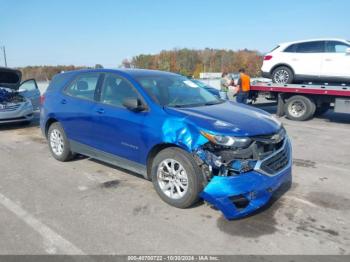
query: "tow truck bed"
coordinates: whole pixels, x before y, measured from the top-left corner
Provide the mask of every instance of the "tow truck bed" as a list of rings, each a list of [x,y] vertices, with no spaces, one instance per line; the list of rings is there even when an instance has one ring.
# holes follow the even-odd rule
[[[284,84],[262,83],[258,82],[251,85],[251,97],[254,101],[259,95],[268,94],[270,100],[277,100],[278,106],[277,115],[280,116],[286,115],[290,119],[300,121],[311,119],[314,115],[320,115],[324,113],[329,109],[331,104],[334,103],[335,112],[344,113],[350,113],[350,85],[341,84],[343,85],[313,84]]]

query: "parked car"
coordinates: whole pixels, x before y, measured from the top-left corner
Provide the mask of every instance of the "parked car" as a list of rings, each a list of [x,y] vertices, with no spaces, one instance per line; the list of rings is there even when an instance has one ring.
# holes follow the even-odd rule
[[[42,131],[48,141],[50,150],[54,158],[60,161],[69,161],[77,153],[116,165],[140,174],[152,181],[156,191],[165,202],[175,207],[186,208],[194,204],[200,197],[221,210],[228,219],[245,216],[267,203],[275,190],[291,179],[291,145],[282,124],[265,111],[219,99],[187,78],[173,73],[145,70],[119,70],[95,69],[67,72],[55,76],[44,95],[40,121]]]
[[[191,81],[198,85],[200,87],[205,89],[218,98],[220,98],[220,94],[218,89],[207,84],[202,81],[194,79],[191,79]]]
[[[24,122],[29,123],[32,119],[34,110],[38,109],[40,104],[40,92],[34,79],[27,80],[21,83],[21,71],[7,68],[0,68],[0,124],[7,123],[20,122]]]
[[[263,77],[271,78],[274,83],[287,84],[306,81],[313,82],[320,82],[350,83],[350,42],[342,39],[321,39],[317,40],[309,40],[286,43],[279,45],[264,57],[262,72]]]

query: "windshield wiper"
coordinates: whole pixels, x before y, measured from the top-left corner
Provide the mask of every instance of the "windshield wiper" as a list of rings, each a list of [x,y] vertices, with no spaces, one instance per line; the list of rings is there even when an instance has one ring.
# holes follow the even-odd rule
[[[171,107],[180,108],[195,107],[202,106],[205,104],[203,103],[199,103],[201,104],[195,103],[197,104],[182,104],[170,105],[167,106]]]
[[[211,101],[204,104],[204,105],[208,106],[212,105],[216,105],[221,103],[224,101],[220,100],[216,100],[218,101]]]

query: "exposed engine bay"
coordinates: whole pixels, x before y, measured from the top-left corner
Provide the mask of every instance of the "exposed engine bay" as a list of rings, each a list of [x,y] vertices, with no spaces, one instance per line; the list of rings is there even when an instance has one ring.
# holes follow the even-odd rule
[[[228,147],[219,145],[209,142],[205,144],[195,151],[194,157],[201,168],[206,177],[206,180],[209,182],[213,176],[232,176],[241,174],[253,170],[256,166],[258,162],[263,160],[276,152],[280,151],[284,145],[285,141],[285,130],[281,129],[279,133],[271,135],[252,137],[251,142],[247,147],[243,148]],[[279,165],[264,165],[265,173],[273,174],[277,172],[286,165],[288,164],[288,155],[283,150],[278,154],[277,154],[273,162]]]
[[[11,104],[21,103],[26,101],[26,100],[23,96],[22,97],[18,91],[13,90],[6,88],[4,88],[0,87],[0,104],[4,105]]]

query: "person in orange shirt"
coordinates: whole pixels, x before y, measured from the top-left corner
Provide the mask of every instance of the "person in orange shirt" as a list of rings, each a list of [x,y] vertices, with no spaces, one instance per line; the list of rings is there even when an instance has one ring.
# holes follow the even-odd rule
[[[249,96],[250,88],[250,79],[249,75],[245,74],[245,68],[244,70],[243,68],[239,70],[240,76],[237,85],[238,90],[237,95],[236,101],[239,103],[242,103],[247,104],[247,100]]]

